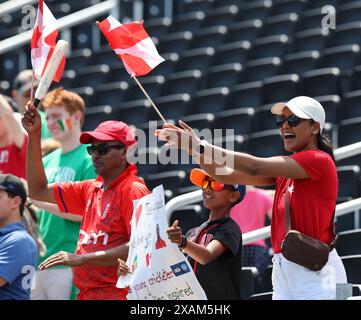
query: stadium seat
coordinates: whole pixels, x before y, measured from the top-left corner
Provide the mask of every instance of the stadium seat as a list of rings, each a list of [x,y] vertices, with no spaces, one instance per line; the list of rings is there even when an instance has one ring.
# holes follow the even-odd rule
[[[139,174],[142,178],[146,175],[156,173],[162,170],[162,166],[158,164],[159,148],[155,147],[146,147],[148,141],[142,141],[145,133],[140,132],[140,128],[136,128],[137,144],[136,148],[129,149],[127,156],[128,161],[136,164],[138,169]],[[142,139],[139,138],[142,137]]]
[[[107,64],[103,64],[101,65],[96,65],[83,68],[77,70],[76,73],[73,83],[73,85],[80,86],[90,86],[94,88],[98,86],[99,85],[106,83],[107,76],[109,72],[110,68]]]
[[[209,27],[215,25],[225,25],[227,26],[231,24],[235,19],[237,14],[238,14],[239,10],[238,6],[234,5],[225,5],[225,6],[214,8],[206,11],[206,16],[204,20],[203,20],[201,24],[201,28]]]
[[[281,35],[276,35],[259,38],[255,40],[250,53],[250,59],[258,59],[272,57],[282,57],[287,51],[288,46],[290,42],[290,38],[284,34],[279,34]]]
[[[159,44],[158,49],[160,53],[169,53],[174,52],[178,54],[180,54],[187,49],[192,38],[193,38],[193,34],[189,31],[185,31],[183,32],[177,32],[170,34],[168,34],[162,37]]]
[[[342,118],[340,119],[348,119],[356,117],[361,117],[361,90],[355,90],[357,91],[348,92],[344,94],[343,100],[342,113]]]
[[[199,113],[197,114],[193,114],[185,116],[182,117],[182,121],[186,123],[191,127],[200,131],[204,129],[208,130],[214,126],[215,115],[212,113]]]
[[[197,227],[208,220],[208,216],[202,208],[202,205],[197,204],[195,205],[185,206],[185,207],[175,210],[172,214],[170,220],[170,225],[172,225],[176,219],[177,220],[179,221],[179,225],[182,229],[182,231],[184,234],[194,227]]]
[[[317,7],[307,10],[305,10],[301,16],[300,14],[300,18],[295,29],[297,31],[304,31],[312,29],[321,29],[322,27],[322,20],[324,19],[325,15],[326,14],[322,12],[322,6],[318,7]]]
[[[149,76],[143,77],[139,80],[146,91],[151,98],[155,98],[155,97],[159,96],[162,87],[165,82],[165,77],[163,76],[159,76],[153,75],[155,76]],[[131,82],[129,82],[129,88],[125,91],[124,96],[124,101],[128,101],[132,100],[143,99],[146,97],[139,87],[134,81]]]
[[[191,94],[199,89],[201,85],[201,81],[202,73],[200,70],[187,70],[189,71],[184,71],[170,74],[170,75],[166,77],[165,83],[160,91],[162,95],[167,95],[179,93],[187,93]]]
[[[89,23],[85,23],[78,25],[74,26],[71,30],[71,35],[72,49],[76,49],[91,48],[93,47],[93,33],[98,32],[100,32],[98,28],[94,22],[87,22]]]
[[[243,300],[247,300],[250,296],[254,294],[256,290],[258,273],[259,273],[256,267],[242,267],[241,278],[241,295]]]
[[[89,86],[84,86],[86,87],[80,87],[72,88],[70,89],[80,95],[83,99],[86,106],[101,105],[107,104],[106,102],[99,100],[97,101],[105,104],[93,103],[92,102],[93,100],[94,90],[93,88]]]
[[[359,44],[361,43],[361,22],[350,22],[352,23],[348,23],[341,25],[337,25],[337,28],[331,34],[327,42],[327,46],[329,47],[333,47],[342,45]]]
[[[345,74],[345,71],[350,71],[356,65],[360,63],[360,46],[357,44],[350,45],[345,45],[329,48],[324,50],[322,60],[321,58],[318,67],[337,67],[341,69]]]
[[[343,146],[361,141],[361,117],[356,117],[358,118],[354,118],[343,120],[340,122],[339,133],[338,142],[339,140],[339,146]]]
[[[272,3],[272,7],[270,11],[270,15],[278,15],[282,14],[291,13],[302,14],[304,9],[305,5],[308,2],[305,0],[274,0]]]
[[[177,61],[179,60],[179,55],[176,53],[167,53],[163,54],[163,52],[161,55],[165,60],[154,69],[152,71],[152,75],[160,75],[165,76],[173,72]]]
[[[120,66],[124,67],[120,59],[114,51],[107,45],[92,53],[91,65],[106,64],[111,68]]]
[[[263,20],[265,18],[269,15],[270,8],[272,7],[272,1],[270,0],[254,0],[256,1],[252,1],[242,4],[241,9],[239,12],[238,17],[235,19],[238,21],[243,21],[249,19],[259,19]]]
[[[88,48],[84,48],[86,49],[72,50],[71,55],[66,58],[66,68],[69,69],[76,70],[79,68],[86,67],[92,64],[92,51]]]
[[[262,105],[263,101],[262,96],[262,88],[263,84],[262,81],[255,81],[253,82],[245,83],[237,85],[232,87],[226,104],[226,109],[245,108],[250,107],[254,107]]]
[[[229,94],[230,90],[226,87],[218,87],[216,88],[206,89],[198,91],[192,95],[192,100],[191,104],[188,109],[187,114],[192,114],[209,112],[213,113],[219,111],[225,110],[226,99]]]
[[[273,289],[272,280],[273,265],[271,264],[269,265],[268,265],[264,273],[263,278],[260,294],[262,292],[267,292],[271,293]]]
[[[145,21],[143,25],[147,32],[151,37],[155,37],[159,39],[161,37],[169,32],[170,26],[174,24],[170,18],[168,17],[159,17],[161,18],[148,19]]]
[[[348,23],[353,22],[360,22],[361,20],[361,1],[353,1],[355,2],[346,3],[341,5],[337,7],[337,23],[340,24]]]
[[[240,76],[243,69],[241,63],[233,63],[229,64],[216,66],[209,68],[205,77],[205,83],[208,88],[225,86],[230,87],[235,85],[239,83]]]
[[[341,118],[341,114],[343,107],[343,105],[341,105],[341,97],[338,95],[324,95],[326,96],[321,96],[313,97],[318,101],[319,101],[324,108],[326,115],[326,121],[329,123],[337,124],[340,122]]]
[[[360,167],[355,165],[353,166],[338,166],[337,171],[339,179],[339,184],[338,197],[346,197],[355,199],[355,198],[359,197],[360,193],[360,186],[361,182]]]
[[[211,65],[215,66],[216,65],[221,65],[231,63],[241,63],[241,64],[245,63],[248,58],[248,54],[250,50],[251,46],[250,41],[239,41],[235,42],[224,44],[218,47],[215,55],[212,59]]]
[[[361,65],[357,65],[359,66],[354,66],[350,80],[350,87],[349,85],[350,90],[347,91],[353,91],[360,90],[361,88]]]
[[[318,8],[322,8],[322,7],[327,5],[331,5],[336,7],[339,0],[311,0],[313,1],[308,1],[306,4],[306,8],[309,9]]]
[[[349,283],[356,284],[361,284],[361,272],[360,274],[361,266],[361,255],[349,255],[347,256],[341,257],[343,263],[346,271],[348,284]]]
[[[272,300],[273,294],[273,292],[265,292],[261,293],[253,294],[254,295],[250,296],[248,300]]]
[[[83,126],[83,130],[86,131],[91,131],[95,129],[101,122],[110,120],[114,120],[112,112],[112,107],[108,105],[105,105],[101,106],[93,106],[95,107],[85,109],[85,121]]]
[[[339,94],[340,90],[340,84],[339,80],[340,76],[340,69],[335,67],[333,68],[324,68],[308,71],[303,74],[302,85],[302,91],[304,95],[312,96],[316,96],[334,94]]]
[[[188,93],[181,93],[179,94],[173,94],[165,96],[159,97],[155,97],[154,101],[157,107],[166,119],[170,119],[177,120],[181,118],[185,114],[186,114],[189,103],[190,103],[191,97]],[[158,119],[159,117],[156,112],[153,108],[150,111],[150,119]]]
[[[287,13],[274,16],[271,16],[265,19],[264,22],[260,35],[262,37],[274,35],[285,34],[288,36],[292,36],[294,29],[295,26],[299,18],[297,14],[293,12],[291,13]]]
[[[271,108],[273,104],[266,104],[255,108],[255,119],[254,124],[255,132],[260,131],[275,129],[277,128],[274,115],[271,112]],[[284,100],[279,100],[282,101]]]
[[[127,102],[122,102],[113,107],[113,114],[116,120],[122,121],[132,125],[136,125],[140,124],[149,120],[149,115],[150,103],[145,99],[140,99]]]
[[[214,0],[183,0],[185,1],[179,1],[184,3],[182,4],[181,2],[180,7],[181,12],[185,12],[202,11],[207,12]]]
[[[258,19],[251,19],[249,20],[236,22],[228,26],[228,31],[225,38],[225,42],[230,43],[230,42],[243,41],[247,41],[245,40],[252,42],[257,38],[262,28],[263,24],[262,20]]]
[[[261,81],[266,78],[276,75],[281,68],[281,59],[277,57],[269,57],[267,58],[263,58],[251,60],[246,63],[244,71],[241,76],[241,82]]]
[[[172,191],[172,195],[174,195],[177,190],[181,187],[183,186],[183,181],[188,178],[185,173],[186,172],[182,171],[176,170],[178,171],[169,171],[151,174],[143,177],[149,189],[151,190],[156,187],[162,184],[163,185],[165,190],[169,190]]]
[[[236,135],[230,134],[226,131],[225,135],[220,136],[216,136],[217,132],[215,130],[214,132],[214,138],[212,142],[214,145],[229,150],[240,152],[247,152],[248,148],[248,140],[246,135]]]
[[[300,80],[299,76],[296,74],[283,74],[285,75],[280,75],[272,77],[267,78],[264,80],[263,91],[263,95],[264,103],[271,103],[283,101],[287,101],[298,95],[299,90],[298,88]]]
[[[213,127],[217,129],[233,129],[236,135],[244,134],[248,134],[252,132],[255,112],[254,108],[240,108],[236,109],[218,112],[215,116],[215,121]]]
[[[297,74],[301,76],[304,72],[309,71],[315,69],[320,57],[320,53],[315,50],[311,51],[306,51],[288,54],[284,56],[282,65],[282,69],[283,73],[293,73]]]
[[[179,71],[192,70],[197,69],[202,71],[206,71],[206,70],[210,64],[211,59],[215,53],[215,49],[212,47],[205,47],[203,48],[193,49],[185,51],[177,62],[175,66],[175,71]]]
[[[361,253],[361,248],[359,244],[361,243],[361,229],[355,229],[357,230],[352,230],[341,232],[338,234],[338,238],[336,243],[336,247],[337,251],[340,256],[355,255],[360,255]]]
[[[124,101],[124,97],[125,93],[129,86],[127,82],[123,81],[119,81],[117,82],[107,83],[96,87],[94,94],[91,99],[91,105],[96,105],[97,101],[114,107],[119,106],[120,102]]]
[[[273,129],[271,130],[262,131],[258,132],[254,132],[249,135],[249,139],[248,148],[251,155],[262,157],[269,157],[281,155],[285,155],[286,153],[284,149],[283,141],[281,137],[278,129]]]
[[[295,52],[314,51],[314,50],[322,52],[326,46],[326,42],[329,35],[328,29],[320,28],[312,28],[314,29],[309,29],[295,33],[292,46],[292,51]]]
[[[207,28],[201,29],[198,31],[193,33],[193,37],[189,45],[188,49],[193,49],[205,47],[217,47],[222,44],[226,33],[227,33],[227,27],[223,25],[218,25],[216,26],[212,26]]]
[[[190,32],[198,31],[201,23],[204,19],[206,15],[205,12],[201,11],[192,11],[192,12],[176,15],[173,20],[169,28],[169,32],[192,31]]]

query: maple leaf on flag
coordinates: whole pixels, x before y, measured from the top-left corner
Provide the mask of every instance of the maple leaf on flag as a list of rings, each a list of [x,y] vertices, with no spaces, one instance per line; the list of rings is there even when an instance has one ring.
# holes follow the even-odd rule
[[[152,40],[145,30],[141,21],[137,21],[126,24],[122,24],[110,15],[110,16],[99,23],[98,26],[108,41],[110,46],[122,61],[128,73],[132,76],[143,76],[147,74],[151,71],[164,60],[159,54]]]
[[[58,33],[57,21],[54,17],[49,9],[43,0],[39,0],[39,3],[35,25],[33,31],[31,42],[31,58],[32,66],[35,74],[39,79],[42,76],[50,59],[56,45],[56,41],[59,31]],[[65,56],[61,62],[54,76],[53,81],[59,82],[63,73],[65,65]]]

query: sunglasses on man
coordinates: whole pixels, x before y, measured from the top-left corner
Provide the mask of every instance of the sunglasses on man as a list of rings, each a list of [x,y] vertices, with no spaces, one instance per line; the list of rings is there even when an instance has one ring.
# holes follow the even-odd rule
[[[87,150],[88,154],[92,156],[96,150],[99,155],[105,155],[112,149],[121,149],[125,147],[125,146],[120,144],[118,145],[110,145],[106,143],[102,143],[96,146],[92,145],[87,147]]]
[[[283,115],[276,115],[275,118],[277,127],[280,128],[282,127],[285,122],[288,122],[288,125],[291,127],[295,127],[299,124],[302,119],[295,115],[292,115],[287,117]]]

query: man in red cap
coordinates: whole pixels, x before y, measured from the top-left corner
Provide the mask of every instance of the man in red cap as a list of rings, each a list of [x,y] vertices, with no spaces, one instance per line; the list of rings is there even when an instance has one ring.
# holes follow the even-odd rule
[[[91,144],[87,149],[92,158],[95,172],[100,176],[96,179],[77,182],[65,182],[48,185],[41,159],[41,148],[40,144],[41,126],[39,113],[33,105],[29,103],[22,122],[29,136],[27,160],[27,175],[30,198],[57,204],[61,212],[69,212],[83,216],[75,254],[61,251],[51,256],[40,265],[39,270],[59,265],[67,265],[73,267],[74,281],[79,290],[78,299],[126,299],[127,289],[116,289],[117,275],[117,258],[126,259],[131,230],[130,222],[133,212],[133,200],[138,199],[149,193],[144,181],[137,176],[137,169],[135,165],[128,162],[126,156],[127,148],[136,144],[135,133],[125,123],[118,121],[107,121],[100,124],[94,131],[81,133],[80,142],[84,144]]]

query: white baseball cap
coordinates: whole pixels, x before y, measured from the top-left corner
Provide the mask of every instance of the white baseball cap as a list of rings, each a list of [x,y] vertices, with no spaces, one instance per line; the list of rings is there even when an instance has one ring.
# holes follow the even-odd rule
[[[286,107],[294,114],[300,118],[305,119],[311,119],[319,123],[321,131],[324,127],[325,123],[325,113],[324,109],[320,103],[316,100],[310,97],[306,96],[298,96],[285,103],[277,103],[271,107],[271,113],[277,115],[282,114],[282,110]]]

